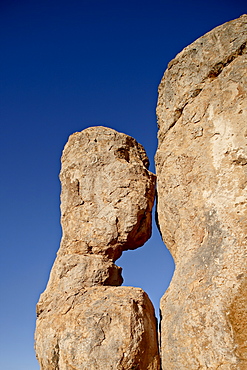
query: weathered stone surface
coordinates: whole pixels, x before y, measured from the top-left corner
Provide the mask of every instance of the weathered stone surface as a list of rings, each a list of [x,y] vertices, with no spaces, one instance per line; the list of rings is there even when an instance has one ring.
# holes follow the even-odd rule
[[[205,35],[183,50],[169,65],[160,84],[157,112],[159,123],[159,145],[156,158],[158,185],[158,220],[164,241],[175,259],[176,269],[170,286],[161,302],[161,335],[162,365],[164,369],[217,369],[226,370],[247,369],[247,266],[246,262],[247,224],[247,59],[246,51],[247,33],[247,15],[218,27]]]
[[[62,159],[62,166],[60,177],[62,185],[61,202],[61,220],[63,231],[63,237],[59,253],[99,254],[108,256],[114,260],[120,257],[123,250],[134,249],[144,244],[151,234],[151,210],[153,205],[155,176],[147,170],[149,162],[143,147],[131,137],[108,128],[102,127],[93,127],[71,135],[64,149]]]
[[[61,219],[63,234],[61,245],[51,272],[48,284],[37,305],[36,344],[36,354],[42,370],[116,370],[134,369],[145,370],[160,370],[160,364],[157,340],[156,321],[153,307],[146,293],[139,288],[117,287],[122,284],[121,269],[113,263],[125,250],[139,248],[151,235],[151,214],[155,191],[155,176],[147,170],[148,159],[142,146],[129,136],[104,127],[93,127],[70,136],[63,152],[60,177],[62,186],[61,201]]]
[[[76,294],[64,294],[61,298],[59,304],[52,308],[47,308],[40,314],[37,322],[36,339],[36,350],[39,355],[39,361],[42,370],[66,369],[95,370],[109,369],[116,370],[128,370],[132,369],[149,370],[159,369],[159,358],[157,348],[157,332],[153,307],[147,295],[140,288],[122,287],[103,287],[97,286]]]
[[[69,255],[57,256],[51,271],[50,277],[45,291],[41,295],[39,302],[37,305],[37,312],[43,311],[50,303],[54,305],[55,300],[60,301],[62,295],[76,295],[83,289],[93,286],[100,286],[104,285],[109,286],[118,286],[122,284],[123,280],[121,274],[122,269],[114,264],[111,260],[99,255],[86,255],[73,254]]]

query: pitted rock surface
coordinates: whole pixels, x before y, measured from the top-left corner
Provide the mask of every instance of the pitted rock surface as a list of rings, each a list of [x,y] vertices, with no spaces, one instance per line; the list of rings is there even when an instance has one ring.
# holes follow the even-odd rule
[[[35,338],[36,355],[42,370],[111,370],[137,369],[142,370],[160,370],[160,365],[157,338],[156,320],[152,304],[146,293],[139,288],[119,287],[122,283],[121,268],[114,264],[115,260],[120,257],[123,251],[141,247],[151,235],[151,214],[155,193],[155,175],[148,171],[148,160],[144,148],[129,136],[104,127],[93,127],[71,135],[63,151],[60,177],[62,186],[61,199],[61,221],[63,233],[61,245],[54,263],[46,289],[41,295],[37,307],[37,318]]]
[[[159,126],[159,144],[156,156],[156,161],[158,184],[158,220],[163,239],[175,259],[176,269],[170,287],[161,300],[161,338],[162,366],[167,370],[188,369],[192,370],[201,369],[240,370],[247,369],[247,265],[246,261],[247,253],[247,58],[247,14],[240,18],[217,27],[184,49],[168,66],[160,85],[157,111]]]
[[[60,177],[62,185],[61,202],[63,237],[59,253],[98,254],[104,255],[114,260],[120,257],[123,250],[134,249],[144,244],[151,234],[151,214],[154,198],[154,192],[155,176],[147,170],[149,162],[143,147],[131,137],[108,128],[102,127],[93,127],[71,135],[64,149],[62,159],[62,166]]]
[[[50,312],[41,312],[37,321],[36,338],[36,350],[39,355],[39,361],[42,370],[66,369],[94,370],[111,369],[128,370],[132,369],[149,370],[155,370],[160,369],[160,361],[157,349],[157,332],[153,306],[145,292],[141,288],[123,287],[110,287],[96,286],[74,295],[61,295],[60,304],[52,308]]]

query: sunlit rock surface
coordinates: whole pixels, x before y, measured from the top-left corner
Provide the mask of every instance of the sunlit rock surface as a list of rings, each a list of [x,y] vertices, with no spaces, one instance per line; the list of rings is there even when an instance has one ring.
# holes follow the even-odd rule
[[[62,185],[61,202],[61,219],[63,230],[63,236],[59,254],[69,254],[73,253],[84,254],[104,255],[114,260],[120,257],[123,250],[134,249],[144,244],[151,234],[151,213],[154,197],[155,176],[147,170],[149,162],[144,149],[136,140],[129,136],[104,127],[93,127],[71,135],[64,149],[62,159],[62,166],[60,177]]]
[[[166,370],[196,369],[247,370],[247,278],[246,274],[247,210],[247,56],[247,15],[240,18],[217,27],[187,47],[170,62],[159,87],[159,96],[157,110],[159,129],[159,144],[156,156],[156,161],[158,184],[158,222],[164,241],[175,259],[176,269],[170,287],[161,300],[161,334],[162,368]]]
[[[60,176],[62,188],[61,199],[61,219],[63,234],[60,248],[52,269],[47,287],[37,305],[37,318],[35,338],[36,354],[42,370],[122,370],[127,369],[160,370],[160,363],[158,350],[156,320],[153,307],[146,293],[139,288],[119,287],[122,282],[121,269],[113,263],[125,250],[139,248],[151,236],[151,212],[154,200],[155,188],[155,177],[148,169],[148,159],[142,146],[129,136],[104,127],[93,127],[71,135],[64,149]]]

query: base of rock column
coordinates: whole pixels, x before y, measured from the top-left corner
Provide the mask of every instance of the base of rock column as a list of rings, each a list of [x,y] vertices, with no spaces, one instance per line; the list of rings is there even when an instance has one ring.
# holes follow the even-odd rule
[[[48,305],[38,316],[36,334],[36,354],[42,370],[123,370],[160,370],[157,340],[157,334],[156,321],[152,304],[147,295],[142,289],[129,287],[109,287],[96,286],[72,296],[62,296],[60,301],[56,303],[57,307],[52,308]]]

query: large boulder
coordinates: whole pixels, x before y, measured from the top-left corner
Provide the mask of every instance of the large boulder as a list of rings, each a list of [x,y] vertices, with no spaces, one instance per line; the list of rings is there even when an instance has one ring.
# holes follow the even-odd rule
[[[160,361],[157,346],[157,331],[153,307],[146,293],[140,288],[125,287],[95,286],[88,289],[82,289],[76,294],[63,294],[59,300],[52,302],[45,311],[38,313],[36,336],[36,350],[41,369],[46,370],[116,370],[129,370],[133,369],[146,370],[159,370]]]
[[[159,87],[159,96],[157,110],[159,129],[159,144],[156,156],[156,161],[158,184],[158,222],[164,241],[175,260],[176,268],[170,287],[161,300],[161,339],[162,365],[165,370],[190,369],[217,369],[224,370],[247,369],[247,248],[247,54],[247,15],[217,27],[187,47],[170,62]]]
[[[148,171],[149,162],[144,149],[134,138],[109,128],[99,127],[89,128],[71,135],[64,149],[62,157],[62,166],[60,176],[62,186],[61,199],[61,220],[63,231],[63,236],[59,253],[97,254],[104,255],[114,260],[120,257],[124,250],[133,249],[143,245],[151,235],[151,214],[154,198],[154,192],[155,176]]]

